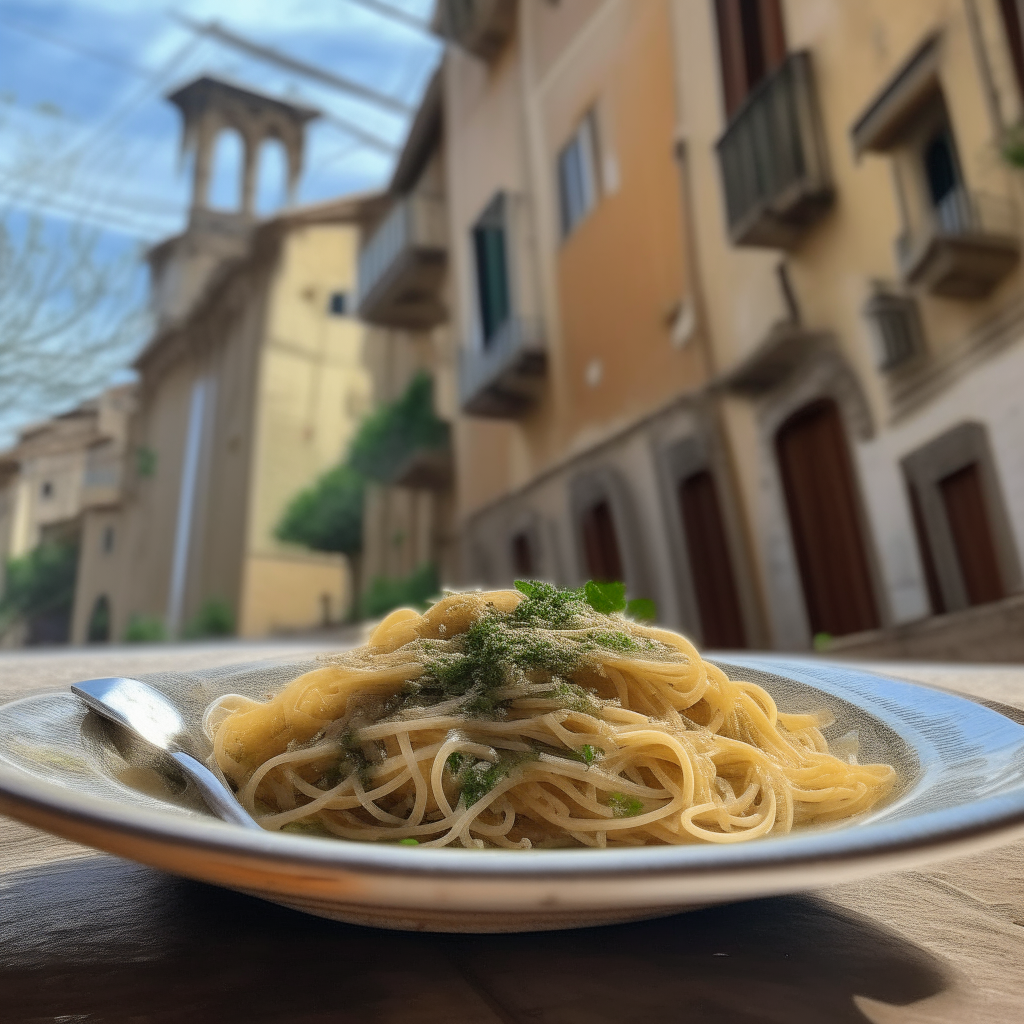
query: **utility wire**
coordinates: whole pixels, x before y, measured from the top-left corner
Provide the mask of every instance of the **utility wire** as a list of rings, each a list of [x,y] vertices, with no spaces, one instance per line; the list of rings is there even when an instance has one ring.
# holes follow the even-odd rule
[[[207,36],[264,61],[273,64],[353,95],[405,116],[415,112],[411,105],[376,90],[317,66],[290,56],[276,49],[254,42],[225,27],[216,21],[202,23],[176,12],[171,12],[174,18],[197,34]]]
[[[407,25],[425,34],[430,34],[430,24],[428,20],[419,17],[393,5],[382,3],[377,0],[348,0],[348,2],[357,5],[400,23]]]
[[[49,44],[139,76],[147,76],[151,73],[141,66],[125,59],[87,47],[73,41],[22,23],[12,21],[5,17],[0,17],[0,26],[9,30],[41,40]]]

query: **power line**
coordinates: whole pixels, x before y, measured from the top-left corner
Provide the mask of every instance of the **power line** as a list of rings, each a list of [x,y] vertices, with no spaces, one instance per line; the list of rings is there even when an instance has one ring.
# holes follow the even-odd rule
[[[357,138],[364,143],[389,155],[393,155],[398,150],[398,145],[369,132],[352,122],[335,114],[322,113],[321,117],[352,136]]]
[[[4,18],[0,18],[0,26],[16,32],[36,38],[52,45],[139,76],[148,76],[151,72],[133,62],[84,46],[76,42],[33,27]]]
[[[406,116],[414,112],[414,108],[406,103],[344,77],[288,55],[275,49],[252,41],[226,28],[216,21],[202,23],[173,11],[172,16],[194,32],[217,40],[259,59],[297,73]]]
[[[382,3],[377,0],[348,0],[348,2],[358,5],[385,17],[414,28],[425,34],[430,34],[430,24],[428,20],[421,18],[393,5]]]

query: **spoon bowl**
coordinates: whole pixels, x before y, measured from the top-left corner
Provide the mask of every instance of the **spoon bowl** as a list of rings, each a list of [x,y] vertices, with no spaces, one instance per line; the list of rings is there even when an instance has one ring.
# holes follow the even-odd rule
[[[104,677],[72,684],[71,689],[90,709],[130,731],[151,745],[167,753],[196,786],[210,809],[221,819],[252,829],[260,829],[259,825],[242,807],[220,779],[199,760],[189,739],[187,724],[177,707],[165,696],[154,688],[138,680],[125,677]]]

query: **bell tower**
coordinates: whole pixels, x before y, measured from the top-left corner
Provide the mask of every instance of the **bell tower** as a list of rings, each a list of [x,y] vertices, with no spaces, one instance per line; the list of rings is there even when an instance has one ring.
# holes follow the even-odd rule
[[[258,93],[211,76],[203,76],[171,93],[167,99],[181,110],[183,120],[182,155],[194,154],[191,218],[195,219],[196,211],[207,211],[214,150],[218,136],[224,129],[235,129],[242,138],[244,150],[241,189],[241,205],[236,214],[246,221],[254,217],[257,166],[261,144],[268,139],[278,139],[286,152],[288,197],[291,202],[302,170],[306,123],[320,115],[317,110]]]
[[[260,146],[266,139],[277,139],[286,153],[288,202],[292,201],[302,169],[306,126],[320,112],[204,75],[170,94],[167,99],[181,111],[183,123],[181,154],[194,156],[192,194],[187,226],[183,232],[156,245],[148,252],[151,280],[151,305],[159,330],[185,317],[218,269],[247,251],[252,228],[257,222],[255,203]],[[228,211],[210,208],[209,196],[217,137],[226,130],[236,130],[243,142],[239,208]]]

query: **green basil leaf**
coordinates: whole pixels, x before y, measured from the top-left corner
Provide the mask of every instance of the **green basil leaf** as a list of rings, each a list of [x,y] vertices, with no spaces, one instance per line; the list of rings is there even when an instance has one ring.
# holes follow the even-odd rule
[[[601,583],[591,580],[585,584],[585,596],[588,603],[595,610],[605,614],[622,611],[626,608],[626,585],[621,582],[613,582]]]

